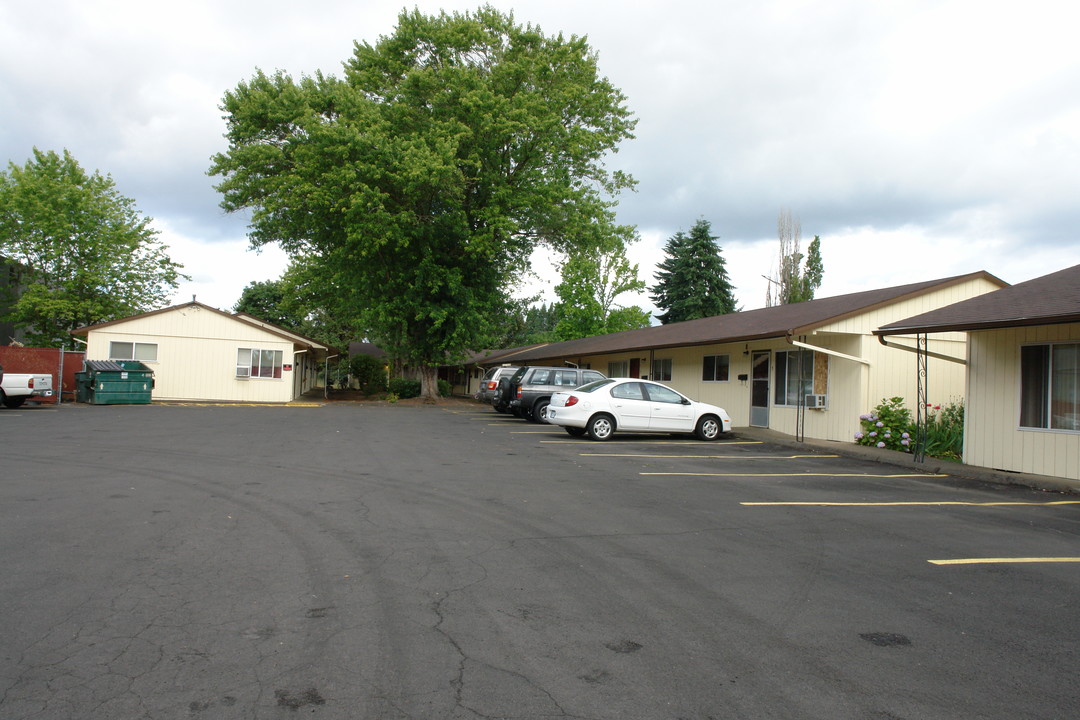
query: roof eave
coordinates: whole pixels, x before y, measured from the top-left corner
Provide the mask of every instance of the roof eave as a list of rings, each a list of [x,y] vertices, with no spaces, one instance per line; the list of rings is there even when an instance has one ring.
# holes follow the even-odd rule
[[[878,336],[901,335],[922,333],[965,332],[980,330],[1003,329],[1013,327],[1025,327],[1076,323],[1080,323],[1080,313],[1071,313],[1066,315],[1044,316],[1017,318],[1009,318],[991,321],[924,325],[896,326],[888,326],[874,330],[873,334]]]

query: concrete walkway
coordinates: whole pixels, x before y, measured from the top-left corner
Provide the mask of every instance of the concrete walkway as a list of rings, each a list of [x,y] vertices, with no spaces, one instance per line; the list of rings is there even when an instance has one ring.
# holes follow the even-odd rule
[[[1076,494],[1080,495],[1080,481],[1063,478],[1004,471],[944,461],[929,457],[922,463],[916,463],[910,454],[858,445],[853,442],[844,442],[810,439],[799,442],[789,435],[772,430],[753,427],[736,427],[732,433],[742,438],[756,440],[799,449],[824,452],[893,465],[918,472],[939,473],[987,482],[1025,486],[1044,491]]]

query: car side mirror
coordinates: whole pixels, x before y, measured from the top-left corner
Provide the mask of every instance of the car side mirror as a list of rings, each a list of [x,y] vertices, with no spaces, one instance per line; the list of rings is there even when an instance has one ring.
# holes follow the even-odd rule
[[[681,404],[684,405],[690,405],[691,401],[690,400],[686,398],[682,398]]]

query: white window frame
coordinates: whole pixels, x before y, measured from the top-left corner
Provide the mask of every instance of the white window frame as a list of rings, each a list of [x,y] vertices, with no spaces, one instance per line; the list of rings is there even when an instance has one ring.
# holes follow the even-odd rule
[[[146,363],[157,362],[158,352],[158,344],[141,342],[116,340],[110,340],[109,345],[109,360],[132,360]],[[116,345],[127,345],[131,346],[131,353],[121,357],[116,351]]]
[[[810,350],[778,350],[774,352],[773,363],[774,371],[772,380],[774,384],[772,402],[775,407],[797,407],[799,403],[799,398],[813,393],[815,364],[814,359],[814,352]],[[792,398],[789,386],[790,374],[787,369],[790,363],[790,358],[793,354],[801,359],[809,356],[809,375],[803,377],[804,387],[794,397],[794,402],[791,402]],[[785,368],[784,377],[780,378],[780,368],[782,364]],[[777,402],[783,388],[783,402]],[[781,355],[786,356],[782,363],[780,359]],[[794,380],[797,384],[797,372]]]
[[[612,378],[629,378],[629,366],[630,364],[628,360],[623,360],[621,361],[609,361],[607,377]]]
[[[236,376],[239,379],[282,380],[284,376],[283,370],[284,364],[283,351],[254,347],[241,347],[237,349]],[[270,367],[270,374],[266,375],[253,371],[256,367],[261,368]],[[253,357],[255,353],[259,353],[259,360],[256,365]],[[269,365],[264,364],[268,354],[270,361]]]
[[[1073,351],[1080,354],[1080,341],[1057,341],[1056,342],[1028,343],[1020,346],[1019,369],[1019,406],[1017,416],[1017,425],[1020,430],[1075,434],[1080,433],[1080,417],[1072,420],[1076,427],[1055,426],[1055,416],[1053,412],[1055,386],[1061,381],[1058,377],[1059,373],[1055,365],[1055,348],[1060,347],[1077,348]],[[1045,365],[1040,369],[1042,377],[1038,379],[1045,387],[1045,396],[1042,400],[1041,417],[1042,425],[1024,424],[1025,398],[1024,349],[1037,347],[1046,349]],[[1080,362],[1069,379],[1075,387],[1080,383]],[[1077,412],[1080,413],[1080,403],[1077,403]]]
[[[652,361],[652,374],[650,379],[655,381],[668,382],[672,381],[673,366],[673,362],[672,358],[657,358]]]
[[[730,382],[730,354],[725,354],[705,355],[702,358],[702,382]],[[709,358],[713,359],[712,365],[713,379],[706,379],[705,365]],[[721,358],[725,358],[724,367],[726,376],[722,378],[717,377],[718,373],[718,362]]]

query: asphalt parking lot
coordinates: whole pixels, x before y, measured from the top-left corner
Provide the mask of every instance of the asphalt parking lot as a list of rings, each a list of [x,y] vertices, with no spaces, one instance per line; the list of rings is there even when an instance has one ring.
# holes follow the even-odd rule
[[[605,444],[571,438],[559,428],[530,424],[469,404],[434,407],[340,404],[305,406],[47,406],[0,412],[0,717],[6,718],[449,718],[620,718],[703,720],[725,718],[1067,718],[1079,707],[1080,636],[1074,621],[1080,589],[1080,498],[907,470],[821,452],[806,452],[734,435],[712,444],[668,436],[620,436]]]

